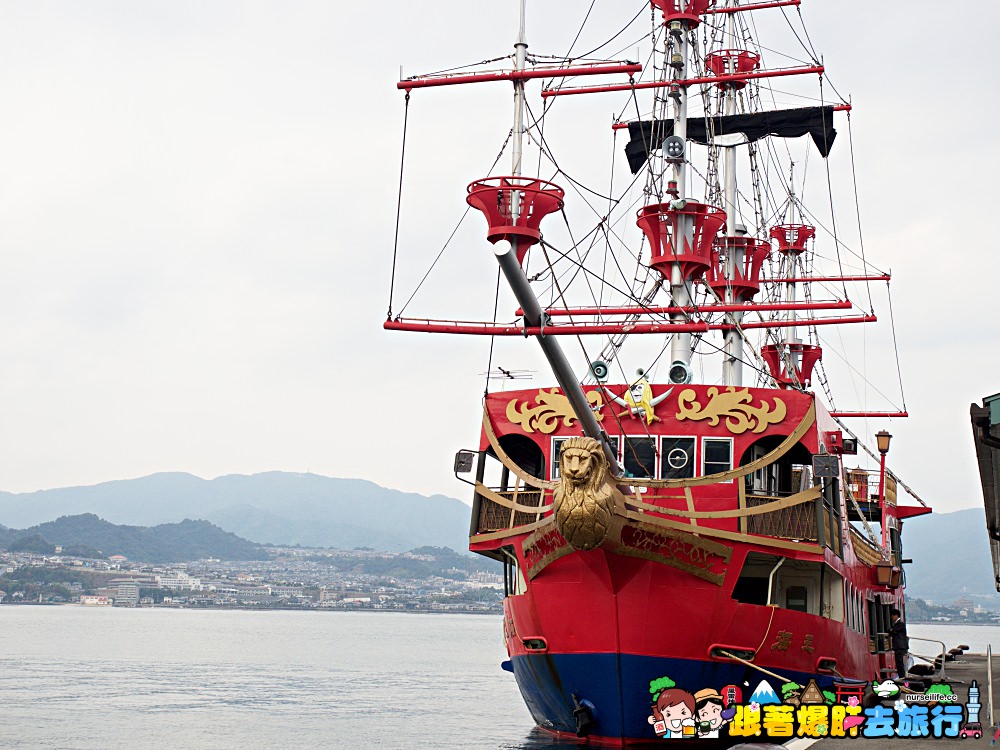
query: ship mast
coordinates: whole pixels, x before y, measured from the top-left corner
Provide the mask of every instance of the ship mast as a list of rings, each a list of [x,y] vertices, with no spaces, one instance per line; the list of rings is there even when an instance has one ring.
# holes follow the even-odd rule
[[[799,372],[801,363],[799,354],[795,350],[795,344],[800,343],[796,330],[797,313],[793,308],[786,313],[787,326],[785,330],[784,344],[790,372]],[[793,305],[797,302],[798,290],[798,277],[799,253],[795,252],[786,253],[787,266],[785,275],[787,280],[786,289],[786,301]],[[791,220],[794,225],[796,203],[794,173],[794,161],[790,167],[789,184],[790,188],[789,203]]]
[[[522,173],[523,137],[524,130],[523,121],[524,99],[525,95],[523,79],[515,79],[514,84],[514,123],[512,139],[512,175],[519,177]],[[524,71],[526,64],[526,56],[528,45],[526,39],[526,0],[520,0],[519,27],[518,37],[515,46],[515,70],[519,72]],[[512,203],[512,210],[515,220],[519,214],[520,208],[519,201],[515,200]]]
[[[582,387],[557,340],[551,336],[540,335],[536,337],[562,391],[568,399],[580,423],[584,435],[599,440],[615,476],[622,473],[616,450],[600,426]],[[494,245],[494,251],[502,271],[522,310],[524,323],[528,327],[541,327],[550,322],[543,310],[518,259],[517,246],[520,240],[514,235],[509,241],[501,240]],[[524,118],[524,78],[514,78],[514,121],[512,137],[512,176],[518,178],[522,173]],[[526,0],[520,0],[519,34],[515,46],[515,71],[525,71],[527,47],[525,30]],[[516,225],[521,209],[521,191],[513,190],[510,201],[511,223]]]
[[[688,54],[688,40],[689,22],[683,18],[675,18],[669,21],[666,43],[666,60],[672,81],[684,80]],[[669,376],[670,381],[676,383],[691,382],[691,333],[674,332],[671,341],[671,364]],[[674,119],[673,134],[685,144],[687,139],[688,94],[686,86],[675,84],[670,87],[670,95],[674,102]],[[674,305],[680,308],[688,308],[692,303],[688,278],[679,262],[674,262],[670,269],[670,293]],[[672,182],[666,191],[674,196],[672,203],[677,209],[683,209],[686,195],[687,159],[685,153],[684,158],[672,160]],[[675,220],[675,246],[680,246],[691,234],[690,219],[685,213],[677,213]],[[670,316],[671,322],[680,325],[687,321],[686,313],[675,313]],[[665,159],[667,149],[663,149]]]
[[[731,314],[736,327],[726,332],[724,339],[723,384],[729,386],[742,386],[743,336],[738,327],[744,315],[738,311]],[[726,228],[726,235],[731,238],[736,237],[738,233],[737,215],[736,146],[731,144],[724,149],[724,171],[725,175],[724,196],[724,207],[727,215]],[[731,282],[736,278],[737,268],[742,268],[744,250],[737,242],[729,242],[725,260],[724,275],[727,281]],[[724,115],[734,115],[736,107],[736,85],[728,84],[724,92]],[[735,40],[735,14],[731,13],[727,18],[725,39],[729,42]],[[726,285],[724,302],[731,305],[735,300],[734,289],[731,283]],[[728,64],[729,72],[734,74],[733,66]]]

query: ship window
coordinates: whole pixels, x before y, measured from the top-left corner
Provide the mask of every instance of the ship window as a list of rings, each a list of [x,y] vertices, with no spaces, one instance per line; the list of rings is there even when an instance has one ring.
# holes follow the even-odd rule
[[[568,437],[557,437],[552,438],[551,457],[551,479],[559,479],[559,458],[562,447],[565,442],[571,438]],[[610,436],[609,440],[614,448],[618,445],[618,438],[615,436]]]
[[[703,472],[705,476],[724,472],[732,469],[732,439],[704,438],[703,443]]]
[[[806,586],[789,586],[786,590],[786,601],[785,608],[792,610],[803,612],[808,612],[808,590]]]
[[[847,615],[844,598],[845,582],[842,576],[829,566],[825,565],[820,568],[819,593],[820,599],[818,613],[822,616],[838,622],[845,622]]]
[[[498,442],[503,451],[516,466],[529,475],[537,477],[545,476],[546,471],[544,450],[536,442],[527,436],[514,434],[507,434],[498,436]],[[487,449],[488,455],[497,459],[497,467],[490,467],[488,478],[484,472],[483,483],[491,487],[498,487],[503,491],[509,490],[511,482],[511,469],[502,465],[492,447]],[[500,472],[500,477],[496,479],[495,472],[498,468]]]
[[[897,528],[890,526],[889,531],[889,536],[891,555],[892,560],[895,565],[900,566],[902,565],[902,543],[900,531]]]
[[[752,552],[747,555],[742,569],[733,589],[732,598],[741,603],[760,605],[767,605],[769,588],[772,583],[770,575],[781,558],[775,556]]]
[[[551,463],[551,479],[559,479],[559,458],[562,446],[569,438],[562,437],[564,438],[552,438]]]
[[[820,532],[821,543],[832,550],[838,556],[843,556],[843,539],[841,519],[841,504],[840,481],[837,477],[830,479],[821,479],[822,485],[822,509],[821,513],[822,521]]]
[[[738,580],[733,591],[732,598],[740,602],[752,604],[763,605],[767,605],[768,579],[765,577],[747,577],[741,576]]]
[[[846,600],[848,611],[848,626],[853,630],[860,631],[858,620],[858,605],[857,592],[852,584],[848,581],[846,592]]]
[[[847,616],[846,620],[848,628],[856,631],[855,612],[855,602],[853,586],[850,582],[847,582],[845,588],[845,605],[847,612]]]
[[[519,595],[526,592],[526,583],[515,553],[512,547],[505,547],[500,549],[503,555],[504,565],[503,569],[504,577],[504,596],[510,596]]]
[[[690,478],[695,475],[695,439],[688,437],[663,437],[661,445],[661,478],[668,479],[677,479]]]
[[[656,459],[655,439],[651,437],[625,437],[624,441],[623,456],[624,469],[627,477],[644,478],[655,477]]]

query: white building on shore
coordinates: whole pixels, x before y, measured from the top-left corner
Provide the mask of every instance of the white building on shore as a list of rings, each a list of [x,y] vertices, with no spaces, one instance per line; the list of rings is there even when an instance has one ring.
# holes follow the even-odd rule
[[[182,571],[172,571],[165,574],[156,576],[157,585],[161,588],[180,590],[202,591],[203,587],[200,579],[193,577]]]

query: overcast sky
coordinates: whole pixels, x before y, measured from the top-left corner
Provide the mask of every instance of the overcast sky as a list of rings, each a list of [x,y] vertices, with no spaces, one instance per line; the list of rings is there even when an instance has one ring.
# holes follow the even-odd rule
[[[402,64],[407,75],[508,54],[516,31],[516,2],[494,3],[176,1],[0,3],[0,489],[19,492],[183,470],[204,477],[278,470],[370,479],[388,487],[469,498],[449,472],[455,449],[476,446],[488,340],[383,333],[394,225],[403,100],[395,85]],[[854,98],[853,130],[868,258],[892,272],[897,330],[909,419],[870,423],[869,432],[888,426],[895,437],[889,464],[936,508],[945,512],[981,503],[968,415],[968,404],[1000,390],[995,284],[1000,271],[993,221],[998,201],[994,39],[1000,3],[980,0],[956,13],[931,0],[874,3],[869,0],[804,0],[801,13],[839,91]],[[413,94],[407,175],[415,195],[405,203],[400,288],[410,290],[464,209],[464,185],[487,173],[509,123],[509,86],[487,85]],[[449,250],[437,297],[419,310],[468,317],[462,307],[496,282],[478,222],[472,240]],[[589,4],[529,2],[528,38],[534,53],[565,53]],[[568,107],[576,119],[604,163],[611,147],[607,125],[618,100]],[[642,4],[599,1],[578,48],[602,41],[638,11]],[[885,370],[868,374],[891,395],[898,393],[893,362],[876,336],[855,362]],[[541,369],[533,342],[504,342],[503,366]],[[839,408],[860,408],[848,383],[836,383]],[[850,164],[845,139],[830,160]],[[550,385],[540,372],[530,387]],[[854,213],[849,194],[839,210]]]

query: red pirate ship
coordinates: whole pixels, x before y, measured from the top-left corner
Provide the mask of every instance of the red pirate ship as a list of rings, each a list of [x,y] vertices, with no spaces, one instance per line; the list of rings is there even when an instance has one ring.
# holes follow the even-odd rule
[[[479,447],[456,459],[456,471],[475,471],[470,550],[504,562],[504,635],[513,674],[539,727],[617,745],[671,734],[651,718],[651,683],[728,696],[770,674],[841,697],[857,696],[856,682],[892,677],[895,667],[888,637],[890,608],[903,608],[901,528],[904,519],[930,512],[924,503],[897,505],[895,475],[884,467],[889,433],[881,432],[874,450],[847,425],[852,418],[906,417],[905,404],[875,412],[834,409],[831,382],[822,365],[828,327],[874,323],[870,287],[890,278],[861,256],[845,261],[851,241],[833,231],[834,218],[798,198],[817,176],[824,191],[838,121],[851,111],[846,101],[829,102],[826,70],[809,47],[804,65],[770,67],[769,48],[752,33],[766,17],[800,1],[652,0],[648,62],[529,56],[522,0],[520,30],[508,68],[411,77],[397,84],[407,95],[425,88],[500,80],[514,86],[514,127],[497,134],[513,160],[510,172],[476,179],[467,186],[466,204],[485,218],[491,250],[476,259],[486,279],[494,256],[519,308],[514,322],[420,319],[389,312],[386,330],[536,339],[555,381],[538,388],[487,393]],[[543,123],[565,96],[621,97],[609,144],[627,130],[624,158],[633,177],[582,190],[550,145],[560,136]],[[809,106],[767,109],[777,78],[813,93]],[[846,472],[860,450],[880,465],[878,488]],[[561,342],[586,355],[574,367]],[[823,166],[803,175],[809,151]],[[573,211],[572,202],[593,202],[594,212]],[[575,85],[582,76],[596,76],[599,84]]]

